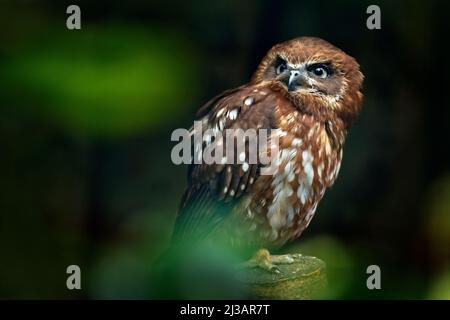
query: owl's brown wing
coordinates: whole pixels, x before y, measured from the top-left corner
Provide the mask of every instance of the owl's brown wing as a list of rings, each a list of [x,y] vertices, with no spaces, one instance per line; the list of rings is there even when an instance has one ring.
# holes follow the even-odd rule
[[[172,238],[175,243],[182,241],[193,241],[206,237],[232,210],[242,196],[251,189],[259,174],[260,158],[252,164],[248,162],[250,158],[247,140],[244,153],[237,154],[236,149],[238,141],[234,140],[234,156],[232,160],[229,159],[229,154],[225,151],[221,162],[212,164],[191,164],[188,173],[188,186],[183,198]],[[274,128],[274,113],[278,95],[267,87],[244,86],[226,92],[214,98],[199,110],[199,119],[202,123],[203,141],[197,144],[193,141],[192,149],[196,158],[201,150],[204,151],[213,141],[227,147],[233,138],[228,137],[223,130],[230,129],[254,129],[258,133],[261,128],[269,131]],[[194,126],[192,136],[197,133]],[[210,135],[205,134],[209,128]]]

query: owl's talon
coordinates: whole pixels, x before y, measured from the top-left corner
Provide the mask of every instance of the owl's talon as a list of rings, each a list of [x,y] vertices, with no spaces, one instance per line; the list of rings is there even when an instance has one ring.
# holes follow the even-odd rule
[[[272,261],[273,263],[284,264],[290,264],[294,262],[295,260],[292,256],[288,255],[284,255],[280,256],[272,256]]]
[[[270,255],[269,251],[265,249],[261,249],[248,261],[243,265],[246,267],[255,268],[259,268],[267,271],[273,273],[277,273],[278,275],[282,271],[275,265],[285,264],[289,264],[293,263],[297,260],[303,255],[299,254],[294,254],[274,255]]]

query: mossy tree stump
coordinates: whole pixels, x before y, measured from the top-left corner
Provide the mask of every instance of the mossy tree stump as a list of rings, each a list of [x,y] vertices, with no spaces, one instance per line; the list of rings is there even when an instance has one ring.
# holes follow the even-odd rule
[[[315,298],[327,285],[326,270],[325,262],[317,258],[308,256],[302,256],[292,263],[277,265],[281,273],[270,273],[259,268],[248,269],[241,271],[238,278],[243,284],[252,299],[285,300],[306,300]]]

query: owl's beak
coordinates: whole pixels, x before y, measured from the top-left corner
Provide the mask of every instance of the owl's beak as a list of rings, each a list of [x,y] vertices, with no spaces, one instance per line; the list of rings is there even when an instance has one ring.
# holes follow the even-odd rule
[[[304,84],[305,82],[305,80],[303,76],[300,71],[296,69],[292,69],[291,71],[290,69],[290,73],[287,85],[289,91],[293,91],[296,90],[297,87]]]

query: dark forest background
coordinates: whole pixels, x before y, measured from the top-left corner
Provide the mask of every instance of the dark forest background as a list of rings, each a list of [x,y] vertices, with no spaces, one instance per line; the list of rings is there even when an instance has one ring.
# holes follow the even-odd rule
[[[310,227],[292,246],[327,261],[329,285],[325,298],[414,298],[421,299],[450,298],[450,186],[448,64],[447,38],[449,5],[447,1],[176,1],[7,1],[0,2],[0,298],[152,298],[146,280],[151,263],[166,246],[185,184],[186,166],[174,166],[170,160],[170,134],[176,128],[191,126],[195,110],[211,97],[224,90],[247,82],[259,61],[273,44],[298,36],[309,35],[324,38],[356,58],[366,78],[364,83],[365,105],[347,140],[340,176],[333,188],[327,192]],[[66,266],[78,264],[82,271],[82,291],[69,291],[66,287]],[[380,265],[382,273],[382,290],[369,291],[366,287],[366,267],[372,264]],[[82,13],[82,30],[66,30],[66,9],[69,4],[80,5]],[[372,3],[381,7],[382,30],[368,30],[366,9]]]

